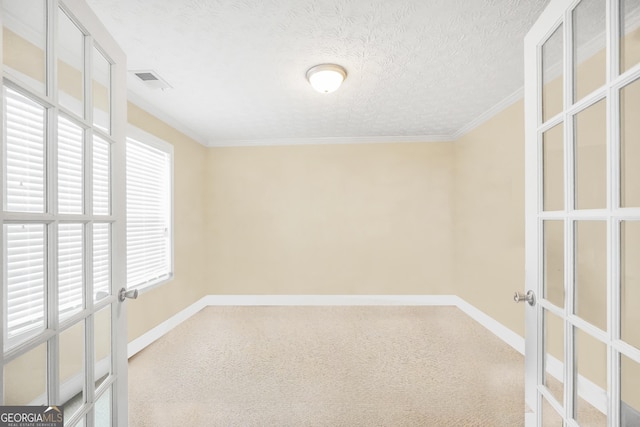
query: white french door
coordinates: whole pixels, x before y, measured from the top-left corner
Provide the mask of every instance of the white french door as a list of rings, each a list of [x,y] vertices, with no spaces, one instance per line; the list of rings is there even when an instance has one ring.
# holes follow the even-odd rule
[[[124,152],[126,121],[125,56],[83,0],[2,0],[0,13],[2,52],[2,144],[0,170],[2,209],[0,213],[0,243],[3,303],[0,307],[2,321],[0,405],[63,405],[66,426],[125,426],[127,422],[126,304],[120,303],[118,288],[125,283],[125,225]]]
[[[526,217],[526,287],[536,293],[536,303],[526,308],[526,402],[532,412],[526,414],[527,426],[640,426],[640,0],[552,0],[525,39]]]

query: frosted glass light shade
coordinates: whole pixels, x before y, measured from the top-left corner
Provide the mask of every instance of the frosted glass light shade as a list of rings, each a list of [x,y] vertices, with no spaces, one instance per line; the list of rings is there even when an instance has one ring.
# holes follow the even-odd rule
[[[346,70],[341,66],[334,64],[322,64],[313,67],[307,71],[307,78],[314,89],[321,93],[331,93],[338,89],[346,77]]]

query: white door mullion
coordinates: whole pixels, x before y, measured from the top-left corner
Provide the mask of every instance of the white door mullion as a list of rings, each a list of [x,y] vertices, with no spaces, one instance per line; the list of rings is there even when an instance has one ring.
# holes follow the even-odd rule
[[[575,283],[574,279],[575,239],[575,223],[567,214],[575,210],[575,158],[574,127],[575,121],[573,116],[567,112],[573,101],[574,88],[573,55],[573,29],[572,8],[567,8],[564,13],[563,62],[564,77],[563,94],[564,128],[564,167],[565,171],[563,184],[564,188],[565,235],[564,270],[565,275],[564,340],[564,354],[565,358],[563,362],[564,394],[564,415],[567,420],[574,418],[574,412],[576,391],[574,386],[575,366],[575,347],[573,326],[568,319],[575,309]]]
[[[47,341],[47,392],[48,396],[47,401],[53,404],[57,404],[61,405],[65,402],[60,402],[59,384],[60,386],[59,357],[59,334],[55,334]]]
[[[620,223],[617,219],[613,218],[609,221],[608,228],[609,236],[607,244],[608,254],[607,258],[608,272],[607,276],[608,320],[607,318],[609,342],[614,343],[619,337],[619,317],[621,300],[620,299],[619,273],[620,247]],[[609,400],[608,404],[609,418],[609,427],[614,427],[619,425],[620,413],[620,406],[618,402],[620,401],[620,359],[616,348],[610,344],[608,347],[607,361],[608,373],[607,385],[609,390]]]
[[[45,154],[45,212],[51,215],[57,214],[57,143],[58,113],[56,108],[48,107],[46,111]],[[46,280],[45,280],[47,329],[58,331],[58,325],[57,246],[57,225],[55,222],[46,225],[45,257],[46,261]],[[56,106],[58,97],[57,82],[57,12],[57,0],[49,0],[47,4],[46,71],[46,95]],[[48,402],[58,404],[59,396],[59,336],[56,332],[47,342],[47,374]]]
[[[45,286],[47,290],[46,302],[48,322],[47,329],[58,332],[59,328],[58,297],[57,275],[58,271],[57,260],[57,245],[58,241],[57,236],[57,222],[46,224],[46,239],[45,243],[46,249],[45,253],[46,261],[46,277]],[[48,341],[48,345],[47,364],[49,402],[58,402],[59,368],[59,334],[55,332]]]
[[[95,403],[96,399],[95,386],[95,315],[92,290],[93,286],[93,258],[91,249],[93,248],[93,222],[87,225],[87,232],[85,237],[85,286],[87,307],[91,307],[91,314],[86,320],[86,344],[85,353],[87,362],[85,380],[86,378],[87,399],[91,404],[85,422],[85,427],[93,427],[95,423]],[[85,148],[84,199],[84,211],[89,217],[93,217],[93,134],[93,92],[92,88],[93,80],[93,48],[94,42],[91,36],[87,35],[84,40],[84,63],[85,67],[84,80],[85,93],[84,116],[86,121],[91,125],[85,132]]]
[[[85,427],[93,427],[94,423],[94,415],[93,405],[95,402],[95,359],[93,355],[95,346],[94,327],[95,321],[93,313],[86,318],[85,325],[85,389],[87,390],[86,397],[88,403],[91,408],[88,413],[87,419],[85,422]]]
[[[619,241],[620,225],[613,214],[620,205],[620,180],[619,176],[620,142],[619,125],[620,121],[619,90],[612,85],[619,73],[620,65],[619,37],[620,31],[620,9],[619,0],[607,0],[606,19],[606,42],[607,50],[606,61],[607,95],[607,166],[607,205],[610,215],[608,223],[607,256],[607,319],[609,342],[607,352],[608,422],[608,427],[614,427],[620,425],[620,358],[615,348],[610,344],[619,338],[619,324],[620,302],[619,269],[620,251]]]

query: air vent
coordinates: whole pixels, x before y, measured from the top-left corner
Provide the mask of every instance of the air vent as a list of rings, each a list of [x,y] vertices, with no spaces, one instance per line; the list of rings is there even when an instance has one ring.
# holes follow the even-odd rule
[[[134,74],[139,78],[144,81],[156,81],[160,79],[153,74],[154,73],[146,72],[140,72]]]
[[[146,86],[152,89],[161,89],[163,90],[173,88],[153,70],[136,70],[134,71],[130,71],[138,80]]]

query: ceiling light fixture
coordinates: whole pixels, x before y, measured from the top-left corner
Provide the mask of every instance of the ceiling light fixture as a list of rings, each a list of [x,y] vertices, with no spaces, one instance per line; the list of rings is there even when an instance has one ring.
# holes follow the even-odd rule
[[[341,66],[334,64],[321,64],[313,67],[308,70],[306,75],[312,87],[317,91],[321,93],[331,93],[338,89],[346,77],[347,75],[346,70]]]

